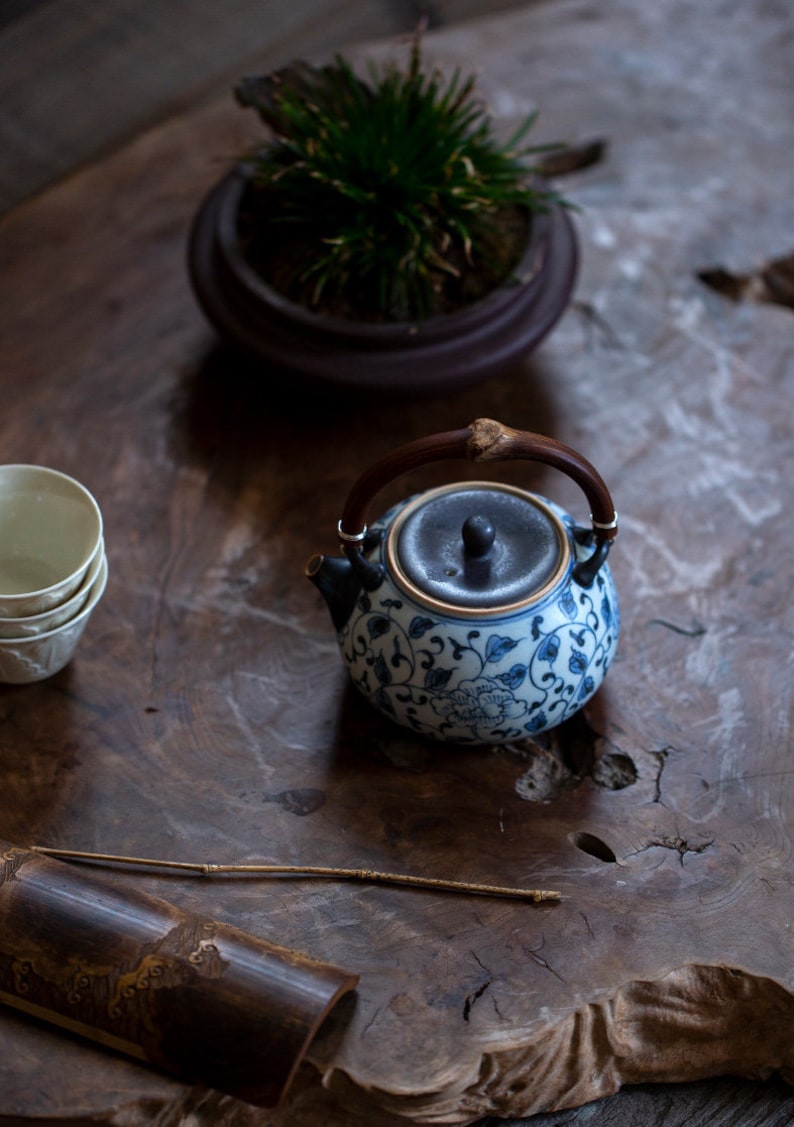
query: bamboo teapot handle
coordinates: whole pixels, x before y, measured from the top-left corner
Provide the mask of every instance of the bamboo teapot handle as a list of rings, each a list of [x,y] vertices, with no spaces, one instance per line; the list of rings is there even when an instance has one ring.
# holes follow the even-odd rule
[[[604,561],[618,528],[618,518],[607,486],[592,464],[578,452],[554,439],[533,433],[515,430],[491,419],[477,419],[468,427],[429,436],[401,445],[364,472],[354,484],[347,499],[338,527],[342,549],[361,574],[367,588],[372,589],[381,583],[373,568],[366,569],[363,553],[370,504],[381,489],[397,476],[422,465],[441,460],[457,458],[478,462],[513,460],[530,460],[544,463],[561,470],[581,487],[590,504],[592,528],[596,543],[594,553],[575,568],[574,577],[586,587],[591,584],[598,569]]]

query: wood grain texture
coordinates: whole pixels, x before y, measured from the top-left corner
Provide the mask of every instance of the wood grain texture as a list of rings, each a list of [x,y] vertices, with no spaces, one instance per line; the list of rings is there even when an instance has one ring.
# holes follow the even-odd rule
[[[478,1122],[477,1127],[601,1127],[691,1127],[695,1124],[699,1127],[789,1127],[794,1120],[794,1092],[780,1080],[761,1085],[726,1078],[707,1082],[699,1082],[662,1088],[652,1085],[640,1085],[624,1089],[620,1094],[580,1108],[535,1116],[528,1119],[489,1119]]]
[[[2,458],[45,462],[75,475],[95,492],[105,513],[111,582],[70,667],[47,683],[0,689],[4,773],[0,829],[10,841],[217,862],[304,861],[562,888],[560,904],[489,903],[394,888],[337,886],[323,880],[211,881],[139,874],[136,887],[361,974],[355,1007],[320,1033],[289,1103],[260,1115],[215,1093],[189,1089],[10,1014],[0,1014],[0,1115],[108,1122],[118,1113],[182,1124],[198,1107],[207,1122],[283,1127],[461,1123],[576,1107],[638,1082],[794,1075],[791,860],[790,524],[785,518],[793,468],[791,311],[766,304],[734,304],[702,287],[696,272],[716,261],[739,271],[778,256],[794,224],[790,119],[789,5],[720,3],[717,22],[691,0],[668,0],[656,7],[563,0],[479,25],[476,41],[489,98],[508,126],[537,100],[546,137],[608,137],[607,159],[565,182],[578,205],[583,267],[576,303],[532,362],[451,402],[284,398],[273,378],[220,349],[193,304],[184,273],[184,237],[196,203],[248,125],[224,99],[184,114],[0,222],[3,379]],[[340,505],[357,473],[398,443],[485,416],[553,436],[585,452],[612,489],[623,527],[611,560],[623,607],[621,656],[588,714],[543,742],[490,751],[439,749],[390,728],[349,691],[326,613],[301,571],[313,551],[333,551]],[[516,463],[498,476],[540,489],[578,512],[576,486]],[[451,66],[472,56],[472,37],[463,28],[432,39],[433,52]],[[450,479],[446,464],[401,481],[396,494]]]

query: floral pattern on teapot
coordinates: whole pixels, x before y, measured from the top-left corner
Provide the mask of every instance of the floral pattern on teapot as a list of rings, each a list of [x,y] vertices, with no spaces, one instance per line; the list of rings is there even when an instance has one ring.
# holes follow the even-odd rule
[[[598,689],[615,654],[620,626],[616,591],[608,566],[602,565],[589,589],[577,584],[572,577],[573,563],[588,557],[591,549],[575,542],[572,517],[548,500],[570,534],[573,560],[569,569],[552,591],[536,603],[508,614],[488,616],[480,621],[469,616],[437,615],[388,582],[372,593],[361,591],[352,615],[339,633],[339,644],[355,685],[373,705],[399,723],[431,737],[461,743],[504,743],[530,737],[557,725],[580,709]],[[399,504],[373,527],[373,533],[387,526],[403,506]]]

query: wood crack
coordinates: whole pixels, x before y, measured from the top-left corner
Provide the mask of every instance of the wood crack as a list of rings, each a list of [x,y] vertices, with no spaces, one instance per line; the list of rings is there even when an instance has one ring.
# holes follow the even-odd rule
[[[564,984],[565,980],[539,953],[545,945],[545,935],[538,946],[534,948],[524,948],[526,954],[535,962],[550,973],[561,982]]]
[[[658,625],[670,630],[680,635],[693,638],[700,637],[707,633],[706,627],[695,620],[691,627],[685,627],[661,618],[648,619],[648,625]]]
[[[686,854],[701,854],[711,847],[715,843],[713,838],[696,845],[692,845],[685,839],[679,836],[663,836],[647,842],[644,846],[630,855],[637,855],[653,848],[663,848],[677,852],[682,868]]]
[[[667,747],[657,751],[650,752],[651,757],[656,760],[657,765],[657,769],[654,781],[654,796],[651,802],[664,805],[662,798],[662,778],[666,765],[668,756],[674,749]]]
[[[491,985],[491,980],[489,979],[483,983],[474,991],[466,996],[463,1009],[463,1021],[468,1022],[470,1018],[471,1010],[478,1000]]]
[[[488,977],[485,981],[472,992],[467,995],[464,1002],[463,1015],[463,1020],[468,1023],[473,1006],[491,985],[493,980],[490,972],[473,949],[471,953],[477,964],[485,973]]]

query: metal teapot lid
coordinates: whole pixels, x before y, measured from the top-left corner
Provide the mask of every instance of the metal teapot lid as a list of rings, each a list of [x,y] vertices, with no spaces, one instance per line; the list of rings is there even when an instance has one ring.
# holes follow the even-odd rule
[[[569,542],[562,522],[542,500],[522,490],[497,483],[475,482],[449,485],[420,494],[402,510],[389,533],[386,548],[388,567],[395,581],[415,599],[440,612],[460,611],[467,617],[515,610],[542,598],[564,575],[570,560]]]

